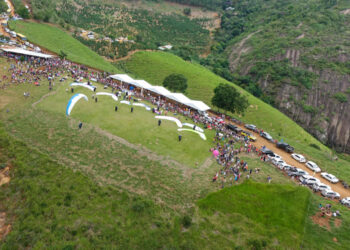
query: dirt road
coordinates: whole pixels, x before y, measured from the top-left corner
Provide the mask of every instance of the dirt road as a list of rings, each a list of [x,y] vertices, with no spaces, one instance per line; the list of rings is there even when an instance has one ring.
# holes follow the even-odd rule
[[[257,133],[253,133],[257,139],[257,141],[252,143],[255,147],[259,148],[259,149],[264,146],[271,150],[275,153],[281,156],[286,163],[304,170],[311,175],[313,175],[313,171],[306,167],[306,165],[297,161],[292,158],[290,153],[288,153],[281,149],[277,148],[275,144],[269,141],[262,137]],[[334,184],[323,178],[320,174],[321,173],[316,173],[315,176],[317,178],[323,183],[324,183],[331,187],[333,191],[338,192],[342,198],[346,197],[350,197],[350,189],[345,189],[341,183]],[[231,123],[245,130],[247,130],[244,126],[233,123]],[[341,179],[340,176],[337,178]],[[322,166],[319,167],[322,169]]]

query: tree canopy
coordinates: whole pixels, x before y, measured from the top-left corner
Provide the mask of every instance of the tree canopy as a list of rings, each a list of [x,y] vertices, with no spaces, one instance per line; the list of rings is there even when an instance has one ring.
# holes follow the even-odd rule
[[[239,93],[234,87],[228,84],[226,84],[220,83],[214,90],[214,95],[212,99],[212,104],[217,107],[233,113],[244,114],[244,113],[247,108],[249,104],[247,98]]]
[[[180,92],[185,93],[185,92],[187,88],[187,79],[181,74],[171,74],[165,78],[163,82],[163,86],[170,90],[174,92]]]

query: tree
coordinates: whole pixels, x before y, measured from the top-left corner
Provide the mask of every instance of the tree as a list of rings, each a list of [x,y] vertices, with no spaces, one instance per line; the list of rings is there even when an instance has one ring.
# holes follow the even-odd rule
[[[171,74],[165,78],[163,82],[163,86],[167,88],[172,91],[176,92],[180,92],[185,93],[185,92],[187,88],[187,79],[181,74]]]
[[[17,10],[17,12],[19,15],[20,16],[24,19],[29,19],[30,17],[28,9],[23,5]]]
[[[60,59],[65,59],[67,56],[67,54],[63,51],[61,50],[59,54]]]
[[[249,105],[248,101],[245,96],[241,95],[234,87],[227,84],[220,83],[214,90],[214,95],[212,99],[212,104],[217,107],[233,113],[244,114],[245,111]]]
[[[183,13],[188,16],[192,15],[191,14],[191,8],[184,8]]]

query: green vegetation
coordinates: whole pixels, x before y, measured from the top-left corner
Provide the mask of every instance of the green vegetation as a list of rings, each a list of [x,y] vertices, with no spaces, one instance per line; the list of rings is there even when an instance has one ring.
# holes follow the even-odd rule
[[[8,8],[8,7],[5,1],[1,1],[0,4],[0,13],[7,12]]]
[[[62,51],[66,54],[68,59],[74,62],[80,63],[90,67],[102,70],[113,73],[121,72],[112,65],[97,54],[73,38],[68,34],[64,31],[54,26],[40,23],[27,22],[21,21],[10,21],[10,28],[24,35],[28,38],[28,40],[58,54]]]
[[[246,92],[239,87],[236,87],[239,92],[247,97],[250,105],[245,113],[242,117],[236,115],[237,118],[248,123],[252,123],[268,132],[277,140],[283,139],[293,146],[299,152],[315,162],[324,170],[342,177],[350,183],[350,163],[345,160],[332,161],[333,152],[309,134],[289,118],[274,108]],[[144,79],[154,85],[160,85],[165,77],[172,73],[182,74],[189,80],[187,93],[190,98],[202,100],[209,104],[214,92],[215,87],[222,83],[232,84],[211,72],[207,69],[195,63],[185,62],[180,58],[169,53],[157,52],[139,52],[132,55],[131,59],[120,65],[128,72],[132,72],[136,78]],[[309,144],[314,144],[319,146],[321,150],[309,146]]]
[[[333,95],[333,97],[337,100],[342,103],[344,103],[348,101],[348,99],[347,95],[341,92],[339,92]]]
[[[250,182],[248,181],[240,185],[228,188],[222,190],[208,195],[205,199],[198,201],[198,205],[203,211],[210,212],[220,212],[224,214],[233,214],[237,213],[249,218],[262,226],[266,229],[266,236],[273,231],[278,232],[277,238],[284,241],[288,244],[296,246],[300,245],[302,239],[303,231],[305,224],[305,218],[308,211],[310,193],[308,189],[293,186],[281,185],[273,185]],[[268,242],[268,236],[264,239]],[[276,211],[273,213],[270,211]]]
[[[190,18],[166,2],[153,6],[146,2],[115,1],[113,2],[104,0],[100,1],[89,2],[78,0],[70,1],[58,0],[60,1],[38,0],[33,0],[31,3],[35,19],[54,22],[63,26],[69,25],[75,27],[75,37],[81,42],[88,46],[101,55],[114,59],[121,57],[126,56],[129,51],[137,49],[157,49],[159,45],[171,44],[181,51],[184,48],[198,53],[206,50],[210,41],[209,31],[205,29],[211,18],[199,17]],[[111,43],[98,39],[89,40],[79,36],[77,32],[81,29],[89,30],[101,35],[100,39],[107,36],[113,39],[121,37],[126,37],[133,42],[115,42]],[[157,8],[164,4],[168,7],[163,11]],[[46,16],[49,20],[45,20]]]
[[[171,91],[176,92],[180,92],[185,93],[185,92],[187,88],[187,80],[183,75],[179,74],[171,74],[165,78],[163,82],[163,86],[167,88]]]
[[[241,96],[241,94],[232,85],[220,83],[214,90],[214,95],[212,99],[212,104],[217,107],[229,112],[239,114],[244,114],[249,105],[248,101],[245,96]]]

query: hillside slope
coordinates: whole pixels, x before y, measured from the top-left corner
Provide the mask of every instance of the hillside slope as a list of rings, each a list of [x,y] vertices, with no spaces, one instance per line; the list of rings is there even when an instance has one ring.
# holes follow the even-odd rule
[[[349,1],[334,1],[312,0],[292,1],[288,0],[276,1],[247,0],[243,2],[234,3],[235,11],[224,13],[222,29],[217,35],[218,44],[214,47],[218,50],[226,49],[217,54],[224,55],[228,60],[227,68],[241,86],[251,90],[256,94],[279,109],[323,142],[340,151],[350,152],[350,77],[349,62],[350,56],[349,29],[350,17],[349,13],[350,5]],[[258,83],[261,93],[256,88],[252,88],[253,83]]]

